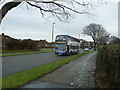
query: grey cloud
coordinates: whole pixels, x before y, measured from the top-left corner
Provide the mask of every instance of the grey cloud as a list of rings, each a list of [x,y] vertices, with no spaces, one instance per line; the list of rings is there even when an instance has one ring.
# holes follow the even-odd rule
[[[46,20],[42,18],[38,10],[35,9],[34,11],[30,10],[26,10],[21,7],[18,8],[20,9],[15,9],[9,13],[8,14],[4,19],[2,23],[3,28],[6,28],[6,34],[14,36],[17,38],[23,38],[40,39],[45,39],[45,38],[49,41],[51,41],[51,32],[52,22],[49,22],[49,21],[46,23],[45,24]],[[90,23],[95,23],[102,24],[104,28],[105,27],[107,31],[112,33],[113,35],[117,35],[117,21],[115,20],[119,19],[117,17],[117,7],[115,5],[118,3],[112,3],[110,4],[101,6],[96,8],[96,9],[93,11],[97,13],[97,16],[93,16],[89,17],[88,15],[74,15],[76,18],[70,21],[72,22],[68,23],[63,23],[56,21],[55,28],[55,37],[58,34],[68,34],[73,36],[78,37],[79,33],[83,32],[82,31],[82,28]],[[85,39],[89,39],[88,37],[84,36],[82,37]],[[114,28],[114,32],[112,31]]]

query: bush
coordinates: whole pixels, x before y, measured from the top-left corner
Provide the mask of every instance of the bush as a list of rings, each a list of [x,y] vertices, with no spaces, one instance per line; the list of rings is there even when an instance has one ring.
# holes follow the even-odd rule
[[[107,45],[99,47],[98,50],[97,62],[96,65],[97,65],[96,72],[96,76],[97,80],[96,78],[97,87],[104,88],[113,88],[120,87],[120,58],[119,60],[120,56],[120,44],[115,44],[117,45]]]

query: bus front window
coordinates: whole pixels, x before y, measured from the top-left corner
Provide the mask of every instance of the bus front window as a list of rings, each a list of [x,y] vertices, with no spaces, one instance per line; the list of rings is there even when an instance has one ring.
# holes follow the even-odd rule
[[[66,50],[66,44],[56,44],[56,49],[61,50]]]

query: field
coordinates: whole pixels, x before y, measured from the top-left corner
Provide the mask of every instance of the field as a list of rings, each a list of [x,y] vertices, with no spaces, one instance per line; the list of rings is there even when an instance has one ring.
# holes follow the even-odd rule
[[[0,52],[5,53],[9,53],[22,52],[35,52],[35,50],[3,50]],[[45,51],[52,51],[52,49],[48,49],[45,48],[38,50],[42,52]]]
[[[0,56],[9,56],[18,55],[29,54],[40,53],[44,53],[53,52],[53,49],[40,49],[39,51],[27,50],[4,50],[0,51],[4,54],[0,54]]]

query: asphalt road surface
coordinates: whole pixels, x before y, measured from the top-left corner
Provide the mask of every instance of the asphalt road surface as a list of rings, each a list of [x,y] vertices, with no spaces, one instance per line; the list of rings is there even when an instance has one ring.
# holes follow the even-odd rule
[[[60,56],[56,55],[52,52],[48,53],[40,53],[34,54],[22,55],[12,56],[2,57],[2,77],[8,76],[13,74],[27,70],[38,66],[52,62],[58,60],[68,57],[69,56]],[[81,51],[82,54],[84,51]]]
[[[73,61],[72,61],[69,63],[50,73],[46,75],[45,76],[40,78],[35,81],[29,83],[23,86],[22,88],[88,88],[87,90],[90,88],[90,89],[95,88],[95,74],[96,64],[97,52],[92,52]]]

